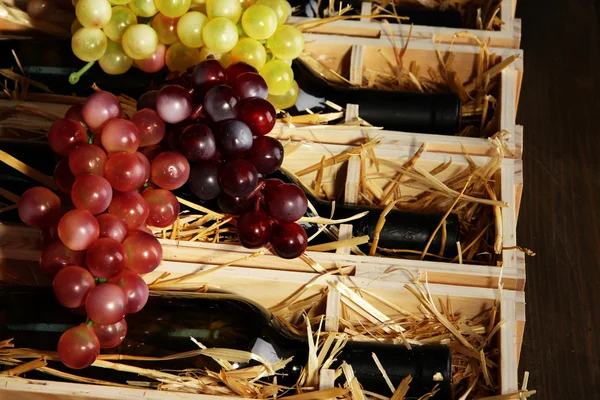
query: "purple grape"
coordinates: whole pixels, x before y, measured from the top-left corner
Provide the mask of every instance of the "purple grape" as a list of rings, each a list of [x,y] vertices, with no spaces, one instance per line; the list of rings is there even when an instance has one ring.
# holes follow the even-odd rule
[[[248,211],[251,210],[254,204],[254,198],[247,199],[240,197],[235,197],[222,193],[218,199],[218,204],[223,213],[234,215],[239,215]]]
[[[236,118],[239,110],[239,100],[233,89],[230,86],[220,85],[214,87],[208,91],[205,97],[203,105],[203,110],[206,115],[210,117],[213,121],[218,122]]]
[[[240,110],[238,118],[249,126],[255,136],[261,136],[270,133],[276,122],[276,110],[270,102],[261,98],[252,98],[243,100],[239,107]]]
[[[212,87],[226,83],[226,71],[219,61],[214,59],[207,59],[196,66],[193,71],[191,79],[194,90],[203,93],[208,92]]]
[[[190,176],[188,180],[188,184],[192,193],[202,200],[210,200],[218,197],[221,193],[218,177],[218,172],[219,168],[217,165],[210,163],[202,163],[194,166],[191,170]]]
[[[227,80],[227,85],[233,86],[234,83],[239,75],[249,72],[254,73],[259,72],[254,67],[248,64],[241,62],[229,65],[226,70]]]
[[[286,224],[277,224],[272,227],[270,237],[270,242],[272,246],[272,251],[279,257],[287,259],[292,259],[300,256],[306,249],[308,240],[307,239],[306,231],[299,225],[295,223],[288,223]]]
[[[302,217],[306,212],[308,204],[305,193],[297,186],[293,184],[285,184],[280,186],[275,190],[268,191],[265,197],[266,209],[269,214],[280,223],[290,223],[296,221]]]
[[[256,188],[258,180],[258,174],[256,168],[248,161],[241,159],[235,159],[222,166],[219,172],[219,179],[222,190],[230,196],[239,197],[245,197],[252,193]]]
[[[268,243],[271,229],[271,222],[268,214],[262,211],[250,211],[240,216],[236,225],[236,232],[239,239],[243,246],[247,248],[258,248]]]
[[[253,142],[252,132],[246,124],[237,120],[230,120],[222,123],[220,127],[219,143],[223,152],[232,156],[238,156],[251,149]]]
[[[190,94],[185,88],[177,85],[169,85],[163,87],[158,93],[156,97],[156,110],[162,120],[167,123],[174,124],[181,122],[188,118],[191,115],[193,106]]]
[[[215,138],[210,128],[204,124],[195,124],[187,127],[183,130],[179,139],[179,150],[189,161],[193,162],[210,160],[216,155],[216,145]]]
[[[268,93],[268,88],[266,83],[262,76],[257,73],[251,72],[246,72],[237,77],[233,85],[234,90],[240,99],[258,97],[266,100]]]
[[[147,92],[140,96],[140,98],[138,99],[136,107],[138,111],[143,109],[146,108],[154,110],[156,110],[156,99],[158,92],[158,90],[152,90]]]
[[[268,136],[259,136],[254,139],[251,149],[247,154],[246,159],[254,165],[259,173],[264,174],[269,174],[278,170],[283,162],[284,152],[283,146],[281,144],[278,140]]]

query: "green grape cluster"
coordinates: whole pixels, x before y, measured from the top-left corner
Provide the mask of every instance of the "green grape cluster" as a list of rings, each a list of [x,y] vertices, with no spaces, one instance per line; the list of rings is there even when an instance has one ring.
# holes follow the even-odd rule
[[[74,55],[89,63],[83,70],[71,77],[71,82],[76,82],[79,75],[97,61],[104,72],[113,75],[123,74],[133,66],[150,73],[159,71],[166,66],[170,71],[182,72],[211,56],[217,59],[226,66],[231,63],[244,62],[256,68],[267,83],[270,101],[281,110],[294,104],[298,95],[298,86],[294,80],[291,62],[300,55],[304,46],[304,36],[295,26],[285,24],[291,13],[291,5],[285,0],[76,0],[75,4],[77,20],[72,25],[72,48]]]

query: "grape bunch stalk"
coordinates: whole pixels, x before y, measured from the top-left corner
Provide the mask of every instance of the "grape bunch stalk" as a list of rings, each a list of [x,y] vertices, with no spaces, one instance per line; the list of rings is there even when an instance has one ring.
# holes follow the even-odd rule
[[[295,26],[285,24],[292,11],[290,4],[285,0],[209,0],[203,1],[181,0],[75,0],[75,9],[77,18],[72,25],[72,51],[80,59],[88,63],[81,71],[71,74],[70,83],[77,83],[81,75],[97,61],[104,72],[113,75],[123,74],[133,66],[149,73],[158,72],[166,66],[171,72],[183,72],[211,56],[221,61],[224,66],[240,62],[248,63],[261,73],[267,84],[271,103],[282,109],[289,108],[294,104],[298,95],[298,88],[290,63],[300,55],[304,47],[304,36]]]

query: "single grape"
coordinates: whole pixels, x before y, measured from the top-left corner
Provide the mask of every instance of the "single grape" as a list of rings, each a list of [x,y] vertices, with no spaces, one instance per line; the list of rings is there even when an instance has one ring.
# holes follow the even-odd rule
[[[276,121],[276,112],[274,107],[267,101],[261,98],[256,97],[242,101],[238,118],[248,125],[254,135],[259,136],[268,134],[274,128]]]
[[[136,15],[140,17],[147,18],[151,17],[158,13],[158,10],[155,4],[155,0],[133,0],[127,4]]]
[[[275,57],[286,60],[292,60],[298,57],[304,48],[304,36],[297,28],[291,25],[283,25],[277,29],[273,35],[267,41],[267,46]]]
[[[192,85],[195,90],[201,93],[205,93],[215,86],[225,84],[226,82],[226,72],[224,67],[216,60],[212,59],[208,59],[203,61],[196,66],[192,74]]]
[[[198,49],[191,48],[187,47],[181,43],[177,42],[169,47],[166,53],[166,65],[170,71],[175,71],[182,72],[195,65],[200,62],[200,53]]]
[[[177,34],[181,42],[186,46],[192,48],[198,48],[204,46],[204,41],[202,37],[202,32],[203,28],[208,21],[206,15],[196,11],[189,11],[180,18],[176,28]]]
[[[57,187],[62,193],[70,195],[72,187],[75,181],[75,177],[71,171],[69,167],[69,158],[62,158],[57,164],[54,170],[53,176]]]
[[[161,43],[159,43],[153,55],[145,59],[139,60],[134,60],[134,64],[141,70],[148,73],[154,73],[160,71],[166,64],[166,57],[167,49],[165,45]]]
[[[106,0],[79,0],[75,8],[75,12],[78,20],[85,28],[101,28],[108,24],[112,15],[112,11],[111,4]]]
[[[192,168],[188,182],[188,184],[192,193],[202,200],[210,200],[218,197],[221,193],[218,177],[218,171],[219,169],[217,165],[210,163],[203,163],[201,164],[197,164]]]
[[[122,152],[124,153],[119,153],[109,158],[105,166],[105,177],[113,188],[118,191],[125,192],[137,189],[144,183],[145,173],[143,162],[134,154]]]
[[[58,234],[61,241],[70,249],[76,251],[86,250],[99,236],[99,223],[89,211],[81,209],[76,209],[68,212],[60,219],[58,227]]]
[[[74,251],[65,246],[60,240],[57,240],[45,246],[42,251],[40,257],[40,265],[42,272],[49,276],[53,277],[62,269],[68,266],[78,266],[83,265],[84,257],[84,251]]]
[[[94,174],[102,176],[104,175],[104,167],[108,157],[104,151],[99,146],[88,144],[82,144],[72,151],[67,160],[70,170],[74,176],[79,176],[85,174]]]
[[[283,162],[284,152],[283,146],[281,144],[278,140],[267,136],[260,136],[255,138],[252,147],[246,156],[246,159],[254,165],[259,173],[263,174],[269,174],[278,170]]]
[[[157,49],[158,43],[158,37],[155,31],[150,26],[143,24],[137,24],[129,27],[124,34],[122,40],[123,49],[128,56],[135,60],[142,60],[152,56]]]
[[[57,273],[53,281],[53,291],[58,302],[65,307],[70,308],[77,308],[83,306],[88,293],[91,289],[95,287],[95,283],[94,276],[87,270],[79,266],[66,266]]]
[[[125,269],[121,274],[109,280],[109,282],[120,286],[123,290],[128,300],[128,306],[127,313],[129,314],[139,312],[145,305],[149,296],[149,289],[146,283],[138,274],[127,269]]]
[[[223,191],[231,196],[238,197],[244,197],[253,192],[257,185],[258,175],[256,168],[248,161],[241,159],[235,159],[222,166],[219,175],[219,180]]]
[[[112,348],[117,346],[122,343],[127,333],[127,324],[125,319],[123,319],[114,324],[105,325],[93,324],[93,329],[99,341],[101,348]]]
[[[306,231],[299,224],[293,223],[280,223],[273,226],[271,230],[270,241],[273,253],[282,258],[287,259],[291,259],[299,257],[306,249],[308,240],[307,239]]]
[[[93,214],[99,214],[105,211],[108,207],[112,199],[112,188],[110,184],[105,178],[98,175],[90,174],[79,175],[76,180],[71,192],[71,198],[73,203],[76,208],[86,210]]]
[[[167,227],[173,224],[177,218],[180,210],[179,203],[175,195],[168,190],[148,188],[143,193],[143,198],[147,201],[149,208],[149,215],[146,223],[151,226],[162,228]]]
[[[239,75],[249,72],[254,73],[258,73],[257,69],[250,65],[243,62],[238,62],[228,66],[226,70],[226,80],[227,78],[226,84],[230,86],[234,86],[236,80]]]
[[[234,47],[237,42],[239,37],[236,25],[229,19],[222,17],[216,17],[218,18],[211,19],[204,25],[202,37],[205,45],[208,49],[217,53],[227,53]]]
[[[85,306],[88,317],[95,323],[103,325],[112,324],[116,323],[125,317],[127,309],[127,298],[122,288],[117,285],[110,283],[104,283],[97,286],[90,291],[86,300]]]
[[[269,195],[269,193],[276,190],[278,187],[284,184],[284,182],[279,179],[275,179],[271,178],[273,179],[268,179],[264,180],[264,184],[262,189],[261,191],[264,197],[270,196]]]
[[[123,243],[126,253],[126,267],[130,270],[142,274],[148,273],[154,271],[158,266],[162,260],[163,251],[159,241],[153,236],[144,232],[137,231],[130,234]]]
[[[137,23],[137,18],[134,12],[129,7],[123,6],[117,6],[112,8],[112,15],[110,20],[106,26],[104,26],[103,31],[109,39],[116,42],[120,42],[126,30],[131,26]]]
[[[108,42],[107,48],[104,55],[97,61],[104,72],[110,75],[119,75],[123,74],[129,70],[133,64],[133,59],[126,54],[121,44],[110,40]]]
[[[141,152],[137,152],[135,153],[134,153],[142,163],[144,168],[144,173],[143,184],[147,182],[150,179],[151,175],[151,164],[147,157],[143,154]]]
[[[278,24],[280,26],[284,24],[287,20],[291,14],[291,7],[289,3],[285,0],[258,0],[255,4],[263,5],[270,7],[274,11],[277,16]]]
[[[103,56],[107,48],[108,41],[106,36],[102,30],[94,28],[81,28],[72,36],[71,47],[74,55],[81,60],[86,62],[97,61]]]
[[[97,216],[96,218],[99,224],[99,238],[110,238],[120,243],[128,236],[129,228],[124,220],[120,217],[114,214],[110,213],[106,213]]]
[[[218,199],[218,204],[223,213],[234,215],[239,215],[244,213],[250,210],[254,207],[254,198],[248,199],[241,197],[230,196],[223,192]]]
[[[140,136],[140,141],[139,146],[144,147],[157,144],[161,142],[165,135],[166,128],[165,123],[160,117],[157,112],[151,109],[143,109],[138,111],[131,116],[131,121],[138,129]]]
[[[51,17],[53,13],[57,12],[56,6],[53,2],[46,0],[27,0],[26,8],[25,10],[28,15],[34,18],[38,19]]]
[[[294,77],[292,69],[284,60],[274,59],[265,64],[265,66],[260,70],[260,74],[264,79],[268,86],[269,94],[274,95],[282,95],[289,91],[294,81],[293,77]]]
[[[57,351],[59,358],[64,365],[73,369],[81,369],[89,367],[96,359],[100,352],[100,344],[98,339],[92,328],[85,324],[81,324],[66,331],[62,334],[58,342]]]
[[[75,104],[69,108],[65,114],[64,118],[73,120],[81,124],[85,124],[82,112],[83,105],[81,104]]]
[[[208,91],[204,99],[203,108],[204,113],[210,117],[213,121],[218,122],[234,118],[238,115],[239,107],[239,100],[235,92],[230,86],[220,85],[214,87]]]
[[[191,0],[155,0],[155,3],[160,13],[170,18],[176,18],[180,17],[186,13],[189,9],[191,4]]]
[[[85,260],[87,268],[95,277],[107,279],[117,276],[122,272],[125,266],[125,252],[124,247],[119,241],[106,237],[97,239],[89,248],[86,253]]]
[[[265,197],[266,209],[269,214],[280,223],[289,223],[299,220],[306,212],[308,203],[306,196],[300,187],[293,184],[285,184],[277,188],[277,190],[271,192]]]
[[[249,37],[245,37],[240,39],[231,51],[231,62],[236,63],[243,62],[248,64],[259,70],[266,64],[266,52],[264,46],[257,40]]]
[[[153,18],[152,23],[152,27],[156,32],[158,36],[159,42],[168,45],[175,43],[179,40],[177,33],[177,25],[180,18],[170,18],[160,13]]]
[[[161,145],[150,145],[152,146],[147,146],[140,149],[140,153],[142,153],[147,159],[150,162],[159,154],[165,151],[166,151],[165,147]]]
[[[124,152],[133,153],[137,151],[140,143],[140,133],[138,127],[133,122],[122,119],[112,119],[104,127],[102,131],[101,140],[102,145],[110,157],[120,152]]]
[[[247,9],[242,16],[242,26],[245,33],[251,38],[259,40],[263,40],[271,37],[277,29],[278,21],[276,13],[268,6],[255,4]]]
[[[206,0],[206,8],[208,17],[212,19],[219,17],[223,17],[228,19],[235,24],[239,21],[240,17],[242,14],[242,8],[239,0]]]
[[[23,193],[18,202],[18,210],[20,218],[24,223],[30,226],[40,228],[48,227],[54,224],[60,218],[61,212],[61,202],[58,196],[47,188],[41,187],[33,187]]]
[[[182,133],[179,140],[179,147],[181,154],[185,156],[190,162],[204,161],[212,159],[215,155],[217,150],[215,138],[210,128],[204,124],[194,124],[185,128]]]
[[[275,107],[281,110],[284,110],[292,107],[295,105],[299,95],[299,88],[297,82],[293,80],[292,86],[285,94],[281,95],[273,95],[269,94],[266,99]]]
[[[241,215],[237,222],[236,227],[237,236],[244,247],[253,249],[261,247],[268,243],[271,229],[271,222],[269,216],[264,211],[250,211]]]
[[[253,141],[252,132],[248,126],[243,122],[236,120],[229,120],[221,123],[219,129],[219,133],[218,138],[221,151],[232,156],[239,156],[251,149]]]
[[[180,154],[175,152],[163,152],[154,158],[152,162],[152,181],[161,188],[168,190],[174,190],[184,185],[188,178],[190,173],[190,165],[186,158]]]
[[[98,133],[110,119],[116,118],[120,118],[122,114],[122,109],[119,101],[117,97],[111,93],[103,91],[99,92],[96,92],[89,96],[84,103],[82,110],[82,113],[86,123],[91,130]]]
[[[166,85],[158,92],[156,102],[156,110],[161,119],[167,123],[172,124],[178,123],[188,118],[192,112],[192,101],[189,92],[183,87],[175,85]]]
[[[70,119],[63,118],[56,121],[52,124],[48,132],[48,142],[52,150],[58,154],[64,156],[69,156],[72,151],[78,146],[87,143],[87,134],[85,128],[80,124]]]
[[[138,111],[147,108],[153,110],[157,109],[156,108],[156,97],[158,93],[158,90],[151,90],[147,92],[146,92],[138,99],[137,104],[136,106]]]
[[[147,202],[139,193],[132,191],[128,192],[115,192],[113,195],[113,199],[109,207],[109,213],[117,215],[125,221],[130,230],[136,229],[146,221],[149,214],[149,207]]]
[[[252,72],[248,72],[239,75],[234,82],[233,89],[240,99],[244,99],[256,97],[266,99],[268,95],[268,87],[262,76],[257,73]]]

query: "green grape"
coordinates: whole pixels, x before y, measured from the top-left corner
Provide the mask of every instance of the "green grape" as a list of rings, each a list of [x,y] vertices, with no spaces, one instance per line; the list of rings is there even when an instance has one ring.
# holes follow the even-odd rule
[[[155,0],[155,3],[159,11],[164,15],[170,18],[176,18],[180,17],[186,13],[189,9],[191,4],[191,0]]]
[[[267,41],[266,45],[271,51],[275,57],[287,60],[292,60],[298,57],[301,53],[304,47],[304,36],[297,28],[291,25],[284,25],[279,28],[276,31]]]
[[[124,50],[127,55],[135,60],[145,59],[153,55],[157,48],[158,44],[158,37],[155,31],[150,26],[143,24],[136,24],[128,28],[124,34],[122,39],[122,43]]]
[[[77,18],[84,27],[91,28],[102,28],[110,21],[112,13],[111,4],[106,0],[79,0],[75,9]]]
[[[132,1],[130,0],[109,0],[109,2],[113,5],[126,5]]]
[[[263,45],[255,39],[245,37],[247,38],[241,38],[231,51],[231,61],[235,63],[239,62],[243,62],[248,64],[259,70],[266,64],[266,52]]]
[[[70,32],[71,30],[71,36],[73,36],[77,31],[83,27],[80,22],[76,19],[75,19],[72,24],[71,27]]]
[[[268,88],[268,93],[272,95],[284,95],[291,87],[294,81],[293,77],[294,77],[291,67],[283,61],[278,59],[273,59],[265,64],[265,65],[259,72],[267,84]]]
[[[187,47],[181,43],[177,42],[169,47],[166,53],[166,65],[170,71],[186,71],[190,67],[196,65],[200,62],[200,51],[197,49]]]
[[[74,55],[80,59],[80,60],[88,62],[95,61],[101,58],[105,52],[107,47],[107,37],[101,29],[87,28],[84,27],[80,29],[73,35],[71,44]]]
[[[109,39],[106,51],[103,56],[99,60],[99,65],[105,73],[112,75],[118,75],[123,74],[129,70],[133,63],[133,59],[125,53],[121,43],[110,40]]]
[[[234,23],[238,22],[242,13],[242,7],[239,0],[206,0],[206,8],[207,14],[210,19],[218,17],[222,17],[226,18],[230,20]]]
[[[269,101],[272,105],[278,109],[283,110],[287,109],[295,105],[296,102],[299,95],[299,87],[296,81],[294,81],[291,88],[283,95],[273,95],[269,94],[267,97],[267,101]]]
[[[158,10],[155,4],[154,0],[133,0],[128,4],[131,9],[137,16],[146,18],[151,17],[158,13]]]
[[[291,7],[289,3],[285,0],[258,0],[255,4],[264,5],[270,7],[276,13],[278,21],[279,26],[283,25],[291,14]]]
[[[179,19],[177,18],[171,18],[164,16],[161,12],[153,18],[152,23],[152,27],[156,32],[158,36],[159,42],[168,45],[175,43],[179,40],[177,32],[177,26]]]
[[[112,10],[112,16],[108,24],[103,29],[104,32],[110,40],[120,42],[125,31],[131,26],[137,23],[137,18],[133,11],[129,8],[124,6],[115,6]]]
[[[277,16],[272,9],[264,5],[253,5],[245,11],[242,17],[242,26],[245,33],[250,37],[259,40],[267,39],[275,32],[278,23]]]
[[[208,21],[207,16],[199,12],[191,11],[182,16],[177,24],[177,33],[182,43],[187,47],[196,48],[202,47],[204,44],[202,33],[203,28]]]
[[[212,51],[219,53],[225,53],[230,51],[234,47],[238,40],[238,32],[235,24],[229,19],[222,17],[217,17],[207,22],[202,30],[203,34],[202,35],[205,45]]]
[[[217,53],[210,50],[205,46],[200,49],[200,61],[202,61],[206,60],[209,56],[212,56],[219,61],[223,54],[221,53]]]

